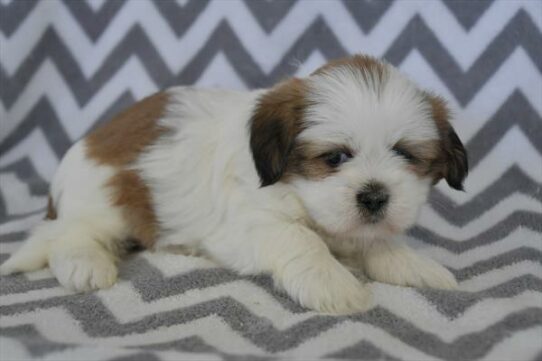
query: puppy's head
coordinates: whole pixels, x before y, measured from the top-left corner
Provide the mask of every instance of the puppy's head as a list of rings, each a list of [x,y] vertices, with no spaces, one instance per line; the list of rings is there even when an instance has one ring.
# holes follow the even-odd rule
[[[419,89],[410,81],[389,65],[366,56],[355,56],[327,64],[305,79],[292,79],[279,84],[261,97],[252,117],[250,125],[250,143],[256,168],[263,187],[280,182],[289,183],[302,200],[313,221],[330,235],[367,236],[402,232],[414,223],[420,206],[425,202],[430,186],[444,178],[452,188],[460,189],[468,170],[466,151],[449,122],[449,112],[442,99]]]

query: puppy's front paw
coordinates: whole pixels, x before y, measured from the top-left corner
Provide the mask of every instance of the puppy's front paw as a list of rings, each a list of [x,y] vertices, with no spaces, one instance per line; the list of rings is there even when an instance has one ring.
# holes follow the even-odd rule
[[[399,248],[389,249],[384,253],[376,253],[371,255],[365,259],[365,269],[368,276],[374,280],[381,282],[403,286],[422,287],[426,287],[440,289],[455,289],[458,285],[454,275],[444,267],[432,260],[418,255],[409,249]]]
[[[349,314],[366,311],[370,308],[372,299],[370,290],[359,282],[354,276],[334,259],[310,265],[307,267],[300,267],[300,272],[290,273],[289,278],[282,286],[291,296],[304,306],[315,310],[319,312],[331,314]]]
[[[112,257],[104,251],[97,248],[84,248],[82,249],[70,249],[63,252],[57,252],[50,257],[49,264],[51,270],[58,280],[64,287],[77,291],[88,291],[98,289],[109,288],[116,282],[117,276],[117,268]]]

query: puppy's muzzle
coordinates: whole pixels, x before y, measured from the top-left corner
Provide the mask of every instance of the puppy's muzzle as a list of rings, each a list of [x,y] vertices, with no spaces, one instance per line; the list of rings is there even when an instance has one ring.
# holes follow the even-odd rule
[[[362,190],[356,195],[358,206],[364,215],[372,222],[376,222],[381,219],[388,204],[390,196],[385,186],[377,182],[370,182],[362,188]]]

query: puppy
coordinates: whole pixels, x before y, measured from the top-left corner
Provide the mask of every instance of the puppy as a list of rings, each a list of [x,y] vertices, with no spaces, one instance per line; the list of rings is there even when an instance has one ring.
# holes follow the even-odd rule
[[[433,261],[418,255],[395,238],[412,225],[433,184],[444,178],[451,187],[460,190],[468,169],[465,149],[449,122],[449,113],[442,99],[419,89],[393,67],[373,58],[359,55],[328,63],[305,79],[291,78],[270,89],[242,92],[175,87],[142,100],[72,146],[63,159],[52,183],[46,219],[35,229],[22,247],[1,266],[1,274],[36,270],[48,265],[63,286],[80,291],[111,287],[117,279],[117,262],[129,239],[136,239],[146,248],[178,246],[202,254],[242,274],[270,274],[277,286],[303,306],[325,313],[344,314],[366,310],[371,304],[370,290],[348,270],[362,270],[372,280],[405,286],[451,289],[457,285],[452,273]]]

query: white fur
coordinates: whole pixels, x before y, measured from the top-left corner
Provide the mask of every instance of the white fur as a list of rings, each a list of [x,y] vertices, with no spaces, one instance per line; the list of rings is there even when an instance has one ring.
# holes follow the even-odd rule
[[[110,206],[108,190],[103,186],[116,171],[110,167],[95,164],[85,156],[84,141],[78,141],[68,152],[63,159],[51,185],[51,196],[58,211],[58,219],[43,221],[33,232],[25,244],[7,261],[0,268],[0,274],[8,274],[16,272],[37,270],[48,264],[60,283],[65,287],[81,291],[111,286],[116,280],[117,272],[115,257],[118,241],[126,237],[128,233],[119,209]]]
[[[388,72],[388,86],[375,92],[374,87],[364,85],[362,77],[348,68],[326,75],[314,76],[310,81],[310,98],[317,104],[309,109],[308,116],[313,124],[299,136],[304,139],[349,144],[357,155],[334,175],[318,181],[296,178],[291,182],[279,182],[261,189],[249,145],[248,121],[258,98],[265,91],[241,92],[180,88],[170,89],[171,102],[161,123],[172,130],[145,151],[131,168],[137,170],[151,191],[157,218],[161,227],[157,247],[181,245],[196,249],[214,260],[243,274],[270,273],[277,285],[304,306],[328,313],[348,313],[365,310],[370,306],[370,290],[352,275],[330,252],[348,248],[363,251],[358,263],[376,280],[405,285],[450,288],[456,283],[451,274],[434,262],[420,258],[410,250],[381,239],[407,228],[414,222],[420,205],[425,201],[430,184],[406,170],[406,164],[389,150],[399,138],[422,140],[437,138],[437,132],[429,117],[429,111],[410,82],[395,71]],[[0,268],[3,274],[36,269],[48,263],[62,285],[80,290],[108,287],[116,280],[116,244],[130,233],[119,210],[110,204],[108,190],[104,185],[116,170],[106,166],[95,164],[84,156],[84,142],[79,142],[66,154],[52,186],[52,196],[60,215],[56,221],[46,221],[17,253]],[[391,203],[385,220],[377,225],[362,224],[355,209],[355,195],[364,184],[373,179],[383,182],[392,191]]]

